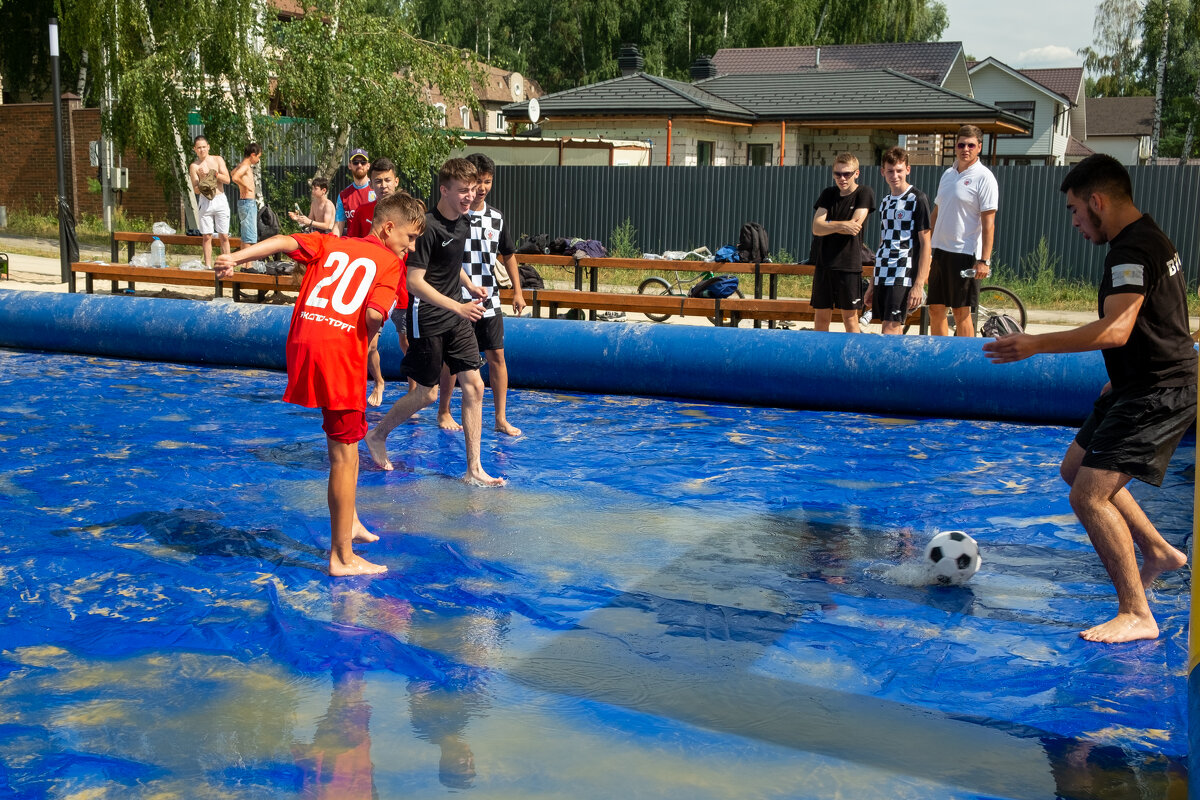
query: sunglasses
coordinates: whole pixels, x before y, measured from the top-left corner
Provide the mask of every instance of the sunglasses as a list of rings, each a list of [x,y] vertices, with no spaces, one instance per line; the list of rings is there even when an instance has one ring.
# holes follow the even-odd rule
[[[359,159],[353,159],[349,162],[354,165],[366,165],[369,163],[365,160]]]
[[[837,177],[844,178],[848,178],[852,177],[855,173],[855,171],[837,171],[835,170],[833,174]]]
[[[964,142],[960,142],[955,145],[959,149],[975,149],[980,146],[976,143]]]

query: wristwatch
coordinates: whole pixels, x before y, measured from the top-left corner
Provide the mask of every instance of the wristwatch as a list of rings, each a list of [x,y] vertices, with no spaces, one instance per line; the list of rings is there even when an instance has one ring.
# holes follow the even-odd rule
[[[988,259],[978,259],[976,260],[990,268],[990,258],[986,258]]]

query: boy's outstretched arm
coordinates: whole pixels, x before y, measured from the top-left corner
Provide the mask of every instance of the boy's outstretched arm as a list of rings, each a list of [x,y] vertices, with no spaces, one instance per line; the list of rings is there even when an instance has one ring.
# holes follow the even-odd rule
[[[280,253],[296,251],[300,246],[293,237],[288,235],[276,235],[258,243],[242,248],[235,253],[223,254],[217,257],[214,264],[214,268],[219,278],[226,278],[230,276],[237,265]]]

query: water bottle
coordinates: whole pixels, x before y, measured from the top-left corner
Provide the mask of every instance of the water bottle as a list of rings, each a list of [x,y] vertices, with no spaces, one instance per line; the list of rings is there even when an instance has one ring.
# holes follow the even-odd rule
[[[160,268],[165,268],[167,265],[165,251],[165,246],[158,237],[154,237],[150,247],[151,255],[151,265]]]
[[[962,270],[959,275],[963,278],[976,278],[976,270],[973,266],[972,268]]]

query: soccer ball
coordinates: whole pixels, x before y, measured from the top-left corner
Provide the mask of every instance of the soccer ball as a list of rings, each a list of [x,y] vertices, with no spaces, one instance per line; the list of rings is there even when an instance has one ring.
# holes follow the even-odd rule
[[[944,531],[935,535],[928,544],[925,551],[925,562],[931,577],[938,583],[944,585],[963,585],[979,570],[982,561],[977,542],[963,531]]]

